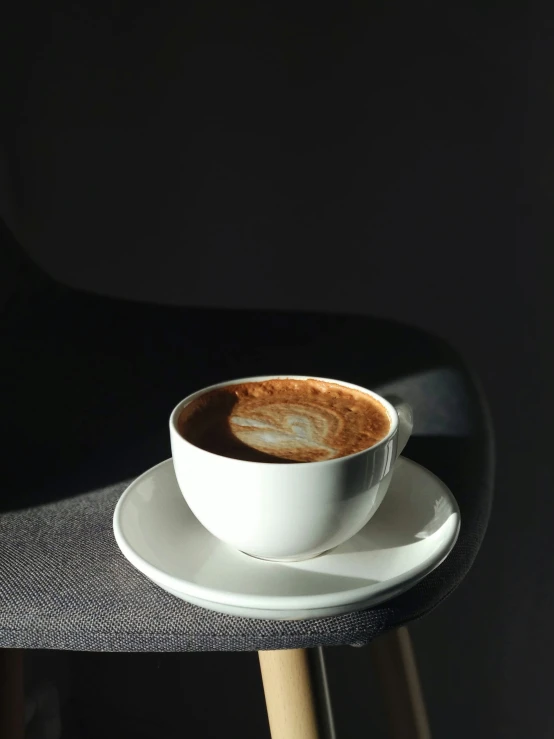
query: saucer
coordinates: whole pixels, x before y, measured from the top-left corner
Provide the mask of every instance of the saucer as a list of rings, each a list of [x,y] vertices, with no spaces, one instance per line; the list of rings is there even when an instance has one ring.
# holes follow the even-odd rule
[[[316,558],[300,562],[282,563],[258,560],[228,546],[216,538],[200,524],[188,507],[178,487],[171,458],[144,473],[127,488],[116,506],[113,523],[116,541],[127,560],[157,585],[179,598],[211,610],[243,617],[286,620],[309,619],[337,615],[370,607],[406,591],[441,564],[455,544],[460,526],[460,513],[453,495],[441,481],[426,469],[404,458],[399,458],[389,489],[378,511],[366,526],[346,543]]]

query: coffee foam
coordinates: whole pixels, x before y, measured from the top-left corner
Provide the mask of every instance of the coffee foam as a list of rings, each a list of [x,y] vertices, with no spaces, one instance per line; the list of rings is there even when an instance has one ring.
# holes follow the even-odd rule
[[[180,433],[193,444],[220,455],[253,461],[304,462],[327,460],[351,454],[373,446],[389,432],[390,422],[386,409],[376,400],[366,393],[333,383],[317,380],[276,379],[225,386],[201,396],[183,409],[178,422]]]
[[[238,414],[233,414],[230,419],[231,427],[235,436],[249,446],[268,453],[274,453],[281,457],[298,457],[298,455],[316,455],[321,459],[337,457],[339,450],[324,441],[333,437],[332,428],[337,426],[339,420],[321,406],[288,402],[260,402],[251,407],[252,404],[242,403]]]

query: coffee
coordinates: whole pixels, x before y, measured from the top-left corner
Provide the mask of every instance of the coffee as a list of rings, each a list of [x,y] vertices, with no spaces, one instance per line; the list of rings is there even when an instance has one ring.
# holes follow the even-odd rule
[[[312,379],[301,380],[284,378],[242,383],[217,388],[198,397],[183,408],[178,418],[177,426],[182,437],[194,445],[215,454],[240,460],[277,463],[312,462],[339,458],[370,448],[386,436],[390,429],[390,420],[386,408],[369,394],[334,383]]]

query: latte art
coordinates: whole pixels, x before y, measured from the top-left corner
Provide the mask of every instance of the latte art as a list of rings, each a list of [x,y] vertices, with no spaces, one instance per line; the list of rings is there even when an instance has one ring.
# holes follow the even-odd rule
[[[341,457],[369,448],[386,436],[391,425],[386,409],[369,394],[334,383],[317,380],[295,380],[286,378],[236,384],[218,388],[199,397],[183,408],[178,420],[179,431],[184,438],[193,444],[213,453],[238,459],[276,463],[321,461]]]
[[[316,404],[256,402],[245,402],[240,404],[240,415],[232,415],[230,421],[232,432],[238,439],[254,449],[279,456],[288,455],[301,456],[307,453],[320,459],[328,459],[338,456],[338,449],[331,444],[343,422],[336,412]]]

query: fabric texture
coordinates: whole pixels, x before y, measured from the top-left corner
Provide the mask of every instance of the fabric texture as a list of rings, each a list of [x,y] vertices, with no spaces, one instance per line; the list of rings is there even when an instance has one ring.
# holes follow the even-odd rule
[[[487,412],[477,387],[455,353],[441,341],[412,328],[369,318],[259,312],[169,308],[136,304],[80,294],[41,280],[13,298],[1,317],[7,348],[2,444],[7,460],[0,511],[0,647],[146,652],[271,649],[366,643],[383,631],[424,615],[451,593],[470,569],[485,533],[492,498],[493,446]],[[334,377],[405,397],[415,408],[415,432],[404,454],[432,470],[450,486],[460,505],[462,520],[460,537],[451,555],[438,569],[405,594],[369,610],[313,621],[284,622],[244,619],[207,611],[172,597],[135,570],[120,553],[112,533],[112,514],[119,496],[131,479],[169,455],[167,420],[172,406],[189,392],[213,382],[250,375],[285,372]]]

